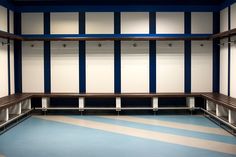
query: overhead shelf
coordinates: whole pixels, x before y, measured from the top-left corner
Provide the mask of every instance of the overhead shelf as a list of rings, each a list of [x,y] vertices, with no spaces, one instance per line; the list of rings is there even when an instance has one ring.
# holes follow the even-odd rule
[[[212,39],[219,39],[232,36],[235,35],[236,35],[236,28],[235,28],[233,29],[232,29],[228,31],[223,32],[216,34],[212,35],[211,38]]]
[[[59,34],[53,35],[55,34],[45,35],[17,35],[10,33],[2,31],[0,31],[0,38],[8,39],[12,40],[31,41],[114,41],[118,40],[129,41],[146,41],[157,40],[161,41],[176,40],[206,40],[219,39],[236,35],[236,28],[234,28],[234,29],[216,34],[164,34]]]
[[[13,40],[23,40],[23,38],[21,36],[6,32],[2,31],[0,31],[0,38],[8,39]]]
[[[165,41],[172,40],[210,40],[210,38],[211,34],[72,34],[74,35],[69,34],[65,34],[51,35],[53,34],[47,35],[16,35],[2,31],[0,31],[0,38],[10,39],[11,40],[32,41],[114,41],[118,40],[131,41],[140,41],[161,40]]]
[[[210,35],[206,34],[161,34],[79,34],[77,35],[22,35],[23,39],[23,40],[28,41],[98,41],[96,40],[103,41],[111,41],[118,40],[139,41],[148,40],[146,41],[153,40],[208,40],[210,39]]]

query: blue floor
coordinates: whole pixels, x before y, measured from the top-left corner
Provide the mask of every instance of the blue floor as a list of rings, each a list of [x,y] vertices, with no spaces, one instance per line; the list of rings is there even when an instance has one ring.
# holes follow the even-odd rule
[[[200,157],[225,157],[236,156],[236,155],[223,153],[185,146],[158,141],[118,134],[69,124],[44,120],[34,117],[29,118],[0,136],[0,156],[2,155],[6,157]],[[200,133],[196,131],[189,131],[182,129],[176,129],[160,126],[155,126],[119,120],[114,120],[102,117],[94,116],[68,116],[77,119],[82,119],[110,124],[160,132],[209,140],[232,144],[236,145],[236,138],[232,136],[227,136],[204,133]],[[135,116],[148,119],[159,119],[159,120],[204,126],[215,128],[219,128],[219,127],[204,117],[198,116]]]

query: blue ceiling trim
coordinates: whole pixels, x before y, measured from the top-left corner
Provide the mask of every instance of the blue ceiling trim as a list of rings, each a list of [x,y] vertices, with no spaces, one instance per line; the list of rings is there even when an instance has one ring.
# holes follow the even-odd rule
[[[213,34],[54,34],[46,35],[48,34],[42,35],[28,35],[24,34],[26,35],[21,35],[22,37],[37,38],[62,38],[70,38],[83,37],[87,38],[85,37],[109,38],[114,37],[118,38],[122,38],[131,37],[129,38],[136,37],[206,37],[211,35]]]
[[[130,6],[118,5],[94,6],[79,6],[75,5],[71,6],[67,5],[69,6],[17,6],[14,11],[23,12],[126,12],[136,12],[134,11],[143,12],[170,12],[178,12],[176,11],[183,12],[189,12],[193,11],[195,12],[214,11],[219,11],[219,7],[218,5],[204,6],[200,6],[176,5],[163,6],[145,5],[136,5]]]
[[[1,5],[11,10],[15,10],[15,8],[13,4],[7,0],[0,0],[0,5]]]
[[[228,7],[234,3],[236,3],[236,0],[225,0],[220,6],[220,10],[224,9],[224,8]]]

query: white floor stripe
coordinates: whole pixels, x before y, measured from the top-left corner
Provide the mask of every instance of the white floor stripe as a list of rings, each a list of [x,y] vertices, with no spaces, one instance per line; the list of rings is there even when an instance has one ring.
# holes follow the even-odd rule
[[[171,127],[169,128],[182,129],[192,131],[200,132],[205,133],[215,134],[227,136],[232,136],[232,135],[228,133],[228,132],[220,128],[215,128],[202,126],[189,124],[185,124],[181,123],[173,122],[164,121],[156,119],[149,119],[137,117],[127,116],[102,116],[100,117],[113,119],[117,120],[121,120],[138,123],[151,125],[158,126]]]
[[[109,132],[121,134],[136,137],[147,139],[160,141],[175,144],[197,148],[208,150],[225,153],[232,154],[236,155],[236,145],[219,142],[200,139],[195,138],[176,135],[145,130],[121,126],[110,124],[92,121],[62,116],[35,116],[41,119],[47,120],[64,123],[69,124],[76,125],[88,128],[96,129]]]

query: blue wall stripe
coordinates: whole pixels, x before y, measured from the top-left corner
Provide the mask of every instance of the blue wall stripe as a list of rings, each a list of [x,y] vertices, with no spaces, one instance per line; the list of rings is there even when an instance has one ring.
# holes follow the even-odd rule
[[[11,93],[11,71],[10,56],[10,41],[11,40],[7,39],[7,43],[8,43],[7,47],[8,59],[8,95],[12,94]],[[7,31],[9,34],[10,30],[10,11],[11,10],[7,9]]]
[[[149,74],[149,92],[152,93],[156,93],[156,41],[149,41],[149,71],[150,69]],[[156,32],[156,12],[150,12],[149,15],[149,33],[151,34],[155,34]]]
[[[21,93],[22,91],[22,42],[17,40],[17,41],[14,42],[14,65],[15,81],[15,93]],[[21,35],[21,13],[15,12],[14,13],[14,30],[15,34]]]
[[[228,96],[230,96],[230,77],[231,73],[230,75],[230,70],[231,66],[230,68],[231,60],[231,44],[229,43],[231,39],[230,38],[229,36],[228,39]],[[229,5],[228,10],[228,30],[232,29],[231,28],[231,17],[230,19],[231,13],[231,8]]]
[[[44,41],[44,92],[46,93],[50,93],[51,91],[51,48],[50,48],[51,46],[50,41]],[[49,13],[44,13],[44,34],[50,34],[50,13],[48,12]]]
[[[220,86],[219,80],[220,78],[220,46],[219,48],[218,43],[221,41],[218,39],[214,39],[213,42],[213,92],[217,92],[218,94]],[[213,33],[215,34],[220,32],[220,13],[218,12],[214,12],[213,15]]]
[[[85,47],[86,42],[84,41],[79,41],[79,92],[82,93],[86,93],[86,45]],[[81,34],[85,34],[85,14],[84,12],[80,12],[79,15],[79,33]]]
[[[116,93],[121,93],[121,41],[114,41],[114,76],[115,74],[114,78],[114,82],[115,88],[114,86],[115,92]],[[120,12],[115,12],[114,15],[114,33],[116,34],[120,34],[121,30],[121,25]]]
[[[186,39],[185,43],[184,56],[184,64],[185,62],[184,67],[185,67],[184,69],[185,81],[184,79],[185,91],[186,93],[190,93],[191,91],[191,41],[187,41]],[[189,12],[185,12],[185,34],[190,34],[191,32],[191,13]]]

